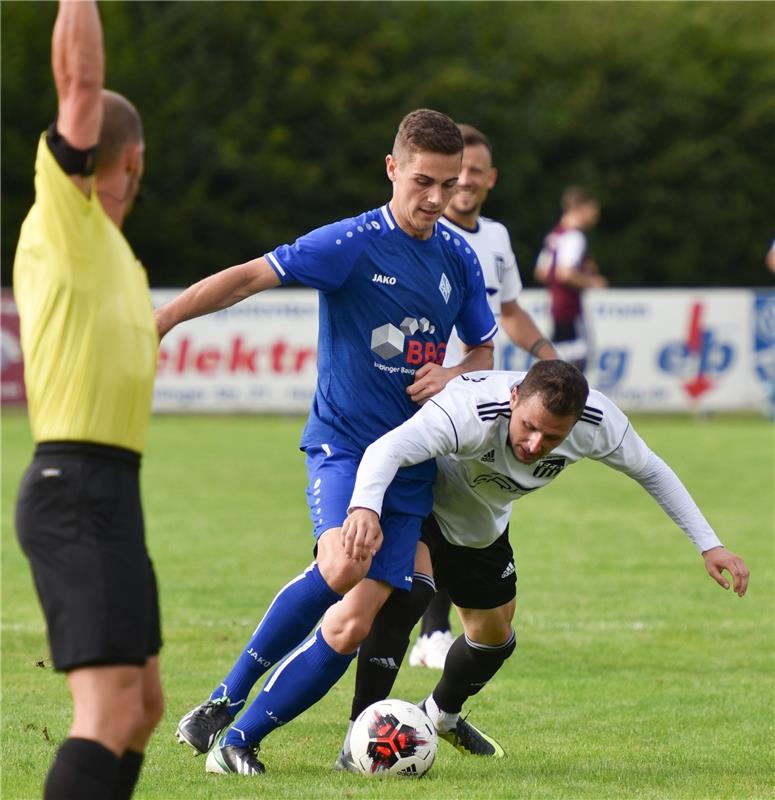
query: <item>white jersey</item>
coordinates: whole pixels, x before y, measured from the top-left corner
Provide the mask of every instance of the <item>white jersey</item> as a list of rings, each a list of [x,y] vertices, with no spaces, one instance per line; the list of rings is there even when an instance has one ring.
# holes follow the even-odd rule
[[[497,322],[500,320],[502,303],[512,301],[517,299],[523,287],[515,255],[512,249],[509,234],[504,225],[488,218],[479,216],[476,229],[472,231],[457,225],[445,217],[441,220],[442,224],[461,236],[470,244],[476,254],[481,265],[488,303]],[[448,341],[444,363],[445,367],[458,364],[463,357],[462,342],[454,330]],[[494,362],[496,369],[500,364],[501,348],[497,336],[493,341],[495,347]]]
[[[702,552],[721,543],[674,472],[644,443],[622,411],[602,393],[591,389],[584,412],[562,444],[534,464],[523,464],[515,459],[508,440],[511,389],[522,381],[526,372],[471,372],[454,379],[410,419],[369,446],[359,467],[350,507],[365,507],[381,513],[383,496],[398,468],[436,457],[439,472],[434,489],[434,514],[446,539],[456,545],[480,548],[488,546],[502,534],[510,519],[513,502],[551,483],[565,468],[584,458],[596,459],[632,477],[646,489]]]
[[[582,231],[577,229],[560,229],[559,227],[552,230],[547,236],[537,261],[537,265],[549,269],[553,265],[569,269],[579,270],[584,262],[587,250],[587,242],[586,237]]]

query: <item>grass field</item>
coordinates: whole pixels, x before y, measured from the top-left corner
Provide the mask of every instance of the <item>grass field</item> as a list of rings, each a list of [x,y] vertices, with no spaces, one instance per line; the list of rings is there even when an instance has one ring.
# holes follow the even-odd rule
[[[223,676],[277,588],[309,561],[311,541],[304,497],[304,462],[295,447],[303,420],[293,418],[217,417],[155,417],[143,477],[148,537],[162,589],[164,634],[163,670],[168,712],[150,746],[136,797],[165,800],[211,798],[414,798],[490,800],[497,798],[762,798],[775,796],[773,763],[775,574],[773,426],[759,418],[636,418],[639,433],[677,470],[726,544],[746,558],[752,574],[748,596],[740,599],[710,581],[694,548],[634,481],[589,461],[563,474],[550,489],[518,502],[511,530],[519,572],[518,650],[489,686],[470,702],[471,719],[503,741],[508,757],[498,762],[461,757],[442,741],[434,770],[423,781],[373,780],[331,771],[345,727],[355,668],[317,706],[263,742],[262,757],[270,771],[261,779],[204,775],[204,758],[195,759],[172,738],[178,717],[205,697]],[[32,451],[25,417],[7,416],[2,431],[2,798],[39,798],[47,764],[68,730],[69,704],[63,679],[50,669],[42,618],[13,529],[13,504],[18,481]],[[431,689],[439,673],[405,667],[393,694],[417,701]]]

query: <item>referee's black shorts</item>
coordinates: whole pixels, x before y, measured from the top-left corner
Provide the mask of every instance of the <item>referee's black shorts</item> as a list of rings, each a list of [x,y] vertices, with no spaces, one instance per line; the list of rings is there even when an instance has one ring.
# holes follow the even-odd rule
[[[437,588],[446,588],[453,603],[461,608],[476,609],[492,609],[503,605],[515,598],[517,579],[513,551],[508,538],[508,524],[500,537],[485,548],[464,547],[452,544],[443,535],[435,517],[431,515],[423,521],[421,539],[429,548],[433,565],[434,579]]]
[[[16,529],[21,546],[29,561],[47,624],[53,667],[63,671],[91,665],[143,665],[148,657],[158,653],[161,646],[160,619],[156,580],[146,547],[139,484],[140,455],[124,449],[82,442],[48,442],[39,444],[20,487],[16,511]]]

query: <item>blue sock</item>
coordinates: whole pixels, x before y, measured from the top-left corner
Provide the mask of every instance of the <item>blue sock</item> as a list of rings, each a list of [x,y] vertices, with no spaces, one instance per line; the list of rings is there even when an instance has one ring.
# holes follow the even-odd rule
[[[224,744],[242,746],[259,744],[264,737],[276,728],[289,722],[324,696],[346,671],[356,653],[344,655],[338,653],[326,644],[319,627],[313,636],[299,647],[279,665],[270,677],[262,690],[241,717],[238,726],[232,726],[227,732]]]
[[[341,596],[332,590],[320,574],[317,564],[314,563],[279,591],[241,654],[224,680],[210,696],[213,700],[229,696],[229,711],[235,716],[242,708],[254,684],[266,671],[307,637],[328,607],[339,600]]]

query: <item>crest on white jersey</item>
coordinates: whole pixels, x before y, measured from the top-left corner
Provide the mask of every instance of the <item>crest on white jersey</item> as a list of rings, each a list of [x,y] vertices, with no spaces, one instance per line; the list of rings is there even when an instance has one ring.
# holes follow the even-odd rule
[[[448,303],[451,292],[451,285],[445,273],[442,273],[441,280],[439,285],[439,289],[446,303]]]
[[[503,283],[505,270],[506,266],[506,261],[504,256],[497,252],[494,256],[494,262],[498,283],[501,284]]]

